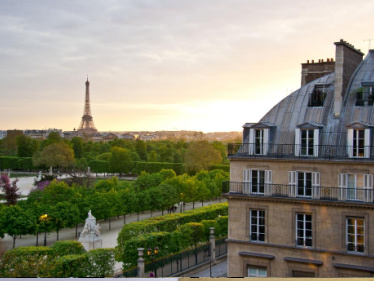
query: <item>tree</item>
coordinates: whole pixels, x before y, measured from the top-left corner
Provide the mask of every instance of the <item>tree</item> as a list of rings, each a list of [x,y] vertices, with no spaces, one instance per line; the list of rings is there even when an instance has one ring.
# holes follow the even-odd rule
[[[3,228],[4,232],[13,238],[13,248],[15,248],[15,241],[20,235],[24,235],[34,233],[36,227],[36,223],[33,216],[28,212],[16,205],[7,207],[3,211],[3,216],[2,220]]]
[[[82,138],[78,137],[74,137],[71,139],[72,145],[73,143],[73,147],[75,158],[77,158],[78,159],[83,157],[83,142]]]
[[[141,160],[146,161],[147,159],[147,146],[145,142],[141,140],[136,140],[135,145],[135,150],[137,154],[138,154],[141,159]]]
[[[21,135],[17,137],[17,156],[20,157],[31,157],[39,150],[40,142],[37,140],[31,138],[24,135]]]
[[[52,226],[55,230],[56,228],[57,236],[57,242],[59,239],[59,230],[66,227],[72,227],[76,225],[80,220],[80,214],[79,210],[77,206],[65,201],[63,202],[59,202],[50,209],[48,216],[51,218]]]
[[[72,166],[74,162],[74,153],[73,149],[66,144],[62,142],[55,142],[45,147],[41,152],[36,154],[33,159],[33,164],[36,166],[41,166],[57,168],[67,168]]]
[[[109,159],[109,168],[110,172],[117,173],[121,175],[124,173],[130,173],[133,166],[132,155],[131,157],[131,152],[130,150],[119,147],[112,147],[111,152],[111,156]]]
[[[19,187],[16,186],[18,179],[14,180],[11,185],[9,177],[5,174],[2,174],[0,177],[0,187],[2,187],[4,191],[5,195],[5,198],[7,202],[7,205],[15,205],[17,202],[17,200],[20,196]]]
[[[222,162],[222,158],[220,152],[214,148],[212,146],[208,141],[197,141],[191,143],[187,149],[185,155],[185,165],[186,171],[192,174],[198,172],[202,170],[206,170],[210,167],[214,165]]]

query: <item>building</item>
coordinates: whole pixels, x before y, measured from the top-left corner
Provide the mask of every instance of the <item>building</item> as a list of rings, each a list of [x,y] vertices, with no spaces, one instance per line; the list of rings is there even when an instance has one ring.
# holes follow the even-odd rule
[[[363,54],[345,41],[335,42],[336,49],[334,71],[308,83],[279,102],[258,123],[246,123],[243,127],[243,143],[229,146],[230,172],[229,190],[226,194],[229,204],[228,263],[228,277],[348,277],[374,277],[374,206],[373,195],[374,149],[373,143],[374,121],[373,95],[374,89],[374,50],[370,50],[363,61]]]

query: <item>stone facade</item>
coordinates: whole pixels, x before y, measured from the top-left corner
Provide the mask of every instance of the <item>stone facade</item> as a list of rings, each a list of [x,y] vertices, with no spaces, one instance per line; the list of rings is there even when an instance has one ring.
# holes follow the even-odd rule
[[[363,204],[317,199],[276,198],[269,196],[256,196],[228,195],[229,203],[229,223],[228,254],[229,258],[228,277],[246,277],[248,266],[262,267],[267,269],[267,276],[274,277],[291,277],[298,273],[309,274],[319,277],[367,277],[374,276],[374,272],[371,272],[374,261],[374,232],[369,232],[369,226],[365,230],[367,247],[363,256],[356,253],[347,253],[346,244],[346,218],[350,216],[367,218],[365,222],[368,226],[374,225],[374,212],[373,203]],[[272,160],[253,160],[249,161],[239,160],[231,160],[231,182],[243,182],[243,169],[264,169],[273,171],[273,182],[284,185],[288,185],[288,171],[296,170],[320,172],[321,186],[326,186],[338,188],[338,174],[348,172],[374,174],[374,165],[366,163],[360,163],[344,162],[331,164],[324,161],[313,161],[309,162]],[[311,214],[314,219],[312,225],[312,247],[305,247],[295,246],[295,217],[297,213],[304,213]],[[265,242],[250,242],[249,210],[265,210]],[[353,269],[348,266],[353,264],[352,259],[356,267]]]

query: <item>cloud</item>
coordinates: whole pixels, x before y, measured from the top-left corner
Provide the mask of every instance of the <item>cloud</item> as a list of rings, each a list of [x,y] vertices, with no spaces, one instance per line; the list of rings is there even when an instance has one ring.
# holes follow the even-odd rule
[[[52,101],[67,108],[83,107],[84,83],[87,73],[91,82],[91,99],[93,104],[107,104],[108,100],[116,107],[127,108],[127,104],[152,104],[156,107],[171,105],[180,107],[182,112],[197,100],[204,104],[224,100],[257,99],[258,92],[265,97],[284,94],[287,88],[296,88],[299,83],[299,64],[313,56],[334,57],[333,42],[343,38],[355,45],[370,37],[370,28],[373,24],[371,12],[374,8],[372,1],[316,0],[313,4],[294,0],[283,1],[277,0],[252,1],[238,0],[225,1],[221,0],[187,1],[165,0],[161,1],[139,0],[64,0],[58,1],[36,0],[2,0],[0,14],[0,99],[7,100],[0,105],[0,128],[6,129],[7,125],[3,120],[13,118],[19,120],[9,111],[5,119],[4,107],[11,108],[22,102],[35,108],[49,106],[48,102]],[[55,118],[52,113],[46,117],[52,122]],[[352,10],[359,20],[353,20]],[[177,118],[191,119],[188,115]],[[143,119],[134,112],[135,118]],[[75,109],[68,114],[76,114]],[[159,115],[164,112],[153,111]],[[268,84],[275,84],[270,89]]]

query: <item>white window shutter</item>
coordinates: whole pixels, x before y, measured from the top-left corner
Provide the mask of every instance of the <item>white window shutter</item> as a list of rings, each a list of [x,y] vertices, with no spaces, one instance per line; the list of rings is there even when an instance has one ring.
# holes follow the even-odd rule
[[[301,129],[297,128],[295,130],[295,156],[300,156],[301,146],[301,139],[300,130]]]
[[[319,199],[320,197],[320,173],[318,172],[313,172],[312,175],[312,197],[316,199]]]
[[[296,171],[289,171],[289,183],[291,191],[291,197],[295,197],[296,195]]]
[[[263,144],[264,146],[263,151],[263,155],[267,155],[268,154],[269,140],[269,129],[264,129],[263,132]]]
[[[367,202],[373,202],[373,175],[371,174],[365,174],[364,177],[364,201]]]
[[[347,129],[347,153],[349,158],[352,158],[353,156],[353,129]]]
[[[271,186],[272,182],[272,171],[270,170],[265,170],[265,195],[271,195],[272,185]]]
[[[249,169],[244,169],[243,174],[243,194],[249,194],[250,187],[251,183],[251,170]]]
[[[314,139],[313,137],[314,143],[314,156],[317,157],[318,157],[319,145],[319,129],[314,129],[314,137],[313,135]]]
[[[347,198],[347,174],[343,173],[339,173],[338,178],[339,196],[339,200],[346,200]]]
[[[364,157],[366,158],[370,158],[370,146],[371,142],[370,137],[370,131],[371,131],[368,127],[366,130],[365,128],[364,139]]]
[[[254,129],[251,128],[249,132],[249,155],[253,155],[254,154],[255,140],[255,134]]]

